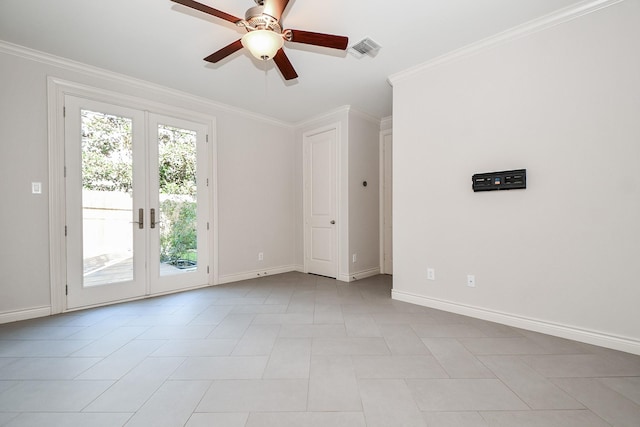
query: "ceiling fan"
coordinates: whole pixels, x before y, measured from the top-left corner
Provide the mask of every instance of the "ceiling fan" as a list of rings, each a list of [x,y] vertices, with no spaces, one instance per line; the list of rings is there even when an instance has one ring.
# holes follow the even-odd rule
[[[254,57],[265,61],[272,58],[286,81],[294,79],[298,76],[282,47],[285,41],[300,43],[343,50],[347,49],[348,37],[291,29],[284,29],[280,20],[283,12],[290,0],[254,0],[258,6],[249,8],[246,12],[244,20],[193,0],[171,0],[180,4],[228,21],[246,29],[247,33],[240,39],[228,45],[203,59],[209,62],[216,63],[244,47],[248,49]]]

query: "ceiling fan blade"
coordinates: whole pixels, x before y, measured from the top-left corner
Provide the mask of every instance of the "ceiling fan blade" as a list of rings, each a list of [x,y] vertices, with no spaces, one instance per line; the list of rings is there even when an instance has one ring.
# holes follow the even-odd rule
[[[291,80],[297,78],[298,76],[290,61],[282,48],[281,48],[274,57],[273,59],[281,73],[286,80]]]
[[[286,30],[291,32],[291,38],[289,41],[293,42],[313,45],[343,50],[347,50],[348,41],[348,37],[334,35],[328,34],[311,32],[299,30]]]
[[[280,20],[282,14],[284,10],[289,2],[289,0],[264,0],[264,13],[268,14],[278,20]]]
[[[220,61],[230,55],[241,49],[243,46],[240,39],[226,46],[203,59],[208,62],[215,63]]]
[[[228,21],[234,23],[241,21],[241,19],[232,15],[226,13],[203,4],[192,0],[171,0],[180,4],[200,11],[211,15]]]

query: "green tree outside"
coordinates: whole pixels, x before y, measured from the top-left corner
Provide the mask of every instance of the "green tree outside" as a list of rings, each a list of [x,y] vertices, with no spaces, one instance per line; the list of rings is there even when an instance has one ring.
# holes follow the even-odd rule
[[[159,176],[160,220],[160,261],[175,265],[182,264],[184,260],[195,262],[197,258],[197,243],[196,220],[197,205],[196,192],[196,132],[168,126],[160,125],[158,129]],[[82,115],[82,180],[84,189],[102,191],[132,193],[133,187],[132,120],[127,118],[83,110]]]

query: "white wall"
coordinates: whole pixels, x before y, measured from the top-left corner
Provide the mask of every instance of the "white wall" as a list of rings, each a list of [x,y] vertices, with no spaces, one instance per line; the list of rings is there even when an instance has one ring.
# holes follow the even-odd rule
[[[349,218],[349,256],[350,263],[349,276],[359,278],[380,273],[379,229],[379,143],[380,121],[372,119],[352,110],[349,115]],[[353,254],[357,254],[355,264],[352,259]],[[367,181],[367,187],[363,186],[363,181]]]
[[[47,154],[46,79],[38,66],[32,62],[0,53],[0,205],[0,306],[0,312],[45,306],[49,305],[49,260],[47,243],[48,229],[48,206],[47,183],[48,159]],[[44,192],[40,195],[31,195],[31,182],[42,182]]]
[[[625,1],[559,25],[463,57],[394,78],[394,297],[635,352],[640,352],[640,180],[638,172],[640,156],[640,1]],[[470,180],[473,173],[526,167],[528,175],[528,189],[502,192],[472,193]],[[426,267],[436,268],[436,282],[426,281]],[[477,288],[466,287],[466,275],[476,274]]]
[[[256,271],[261,273],[274,269],[282,268],[290,270],[294,268],[295,260],[294,229],[292,225],[297,214],[292,183],[294,176],[294,150],[293,129],[282,128],[266,122],[256,122],[237,115],[218,119],[218,174],[219,234],[220,238],[219,267],[221,280],[231,280],[235,275]],[[258,252],[264,252],[264,261],[258,261]]]
[[[217,159],[219,230],[219,279],[233,280],[256,272],[291,268],[295,262],[294,222],[297,211],[292,180],[295,174],[294,154],[295,150],[293,126],[273,120],[239,112],[214,103],[187,96],[159,87],[0,43],[0,206],[0,321],[9,313],[50,306],[48,217],[47,75],[103,89],[204,113],[216,119],[218,155]],[[31,185],[34,181],[43,183],[43,195],[31,195]],[[265,252],[264,262],[258,262],[257,251]]]
[[[361,272],[369,274],[378,268],[378,166],[377,135],[380,123],[345,107],[296,126],[257,116],[150,84],[0,42],[0,139],[2,154],[0,158],[0,192],[2,207],[0,213],[0,321],[30,316],[29,311],[51,307],[49,255],[48,192],[47,77],[51,76],[81,84],[207,114],[216,120],[218,201],[218,272],[219,282],[229,282],[263,274],[303,268],[302,152],[301,141],[304,132],[329,124],[338,124],[340,128],[341,209],[338,215],[342,224],[339,241],[341,255],[339,274],[344,281]],[[43,182],[42,195],[30,195],[30,182]],[[353,264],[350,257],[353,252],[358,252],[358,262]],[[258,252],[264,252],[264,261],[258,261]],[[360,183],[366,179],[369,185],[365,190]]]

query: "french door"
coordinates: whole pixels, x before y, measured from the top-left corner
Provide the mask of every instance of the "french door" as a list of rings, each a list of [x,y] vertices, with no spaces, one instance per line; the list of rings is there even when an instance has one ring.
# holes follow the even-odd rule
[[[67,95],[65,99],[65,184],[67,308],[90,306],[189,288],[207,284],[209,266],[208,230],[209,206],[208,185],[207,125],[200,123],[160,115],[145,111]]]

